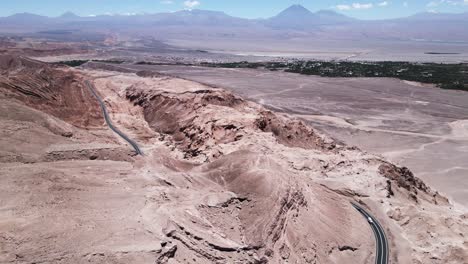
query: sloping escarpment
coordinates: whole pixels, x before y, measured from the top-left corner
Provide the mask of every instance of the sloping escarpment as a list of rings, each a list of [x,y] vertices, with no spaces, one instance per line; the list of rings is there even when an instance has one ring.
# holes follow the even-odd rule
[[[358,215],[348,215],[352,211],[347,200],[338,195],[310,182],[302,182],[284,168],[274,159],[253,151],[237,151],[191,170],[192,175],[200,175],[194,181],[200,181],[205,178],[212,184],[222,187],[222,191],[199,191],[200,199],[194,198],[195,207],[173,209],[169,222],[163,229],[168,239],[177,244],[181,252],[176,253],[175,258],[180,260],[193,255],[196,259],[195,263],[237,263],[282,263],[286,260],[293,263],[330,263],[329,256],[332,248],[342,244],[350,244],[354,249],[365,243],[360,235],[356,235],[351,229],[342,228],[351,224],[354,218],[360,219]],[[367,253],[363,251],[351,258],[363,260]],[[194,184],[193,189],[205,190],[206,186]]]
[[[135,85],[126,90],[126,98],[142,108],[145,118],[153,129],[163,135],[164,141],[169,142],[184,153],[186,159],[200,162],[200,166],[193,168],[191,174],[199,175],[203,178],[195,177],[193,188],[203,190],[207,186],[194,184],[207,179],[233,196],[218,205],[208,206],[201,202],[189,212],[194,219],[187,218],[186,211],[174,213],[170,220],[171,224],[163,229],[166,236],[178,244],[177,260],[193,253],[198,263],[224,263],[230,260],[246,263],[280,263],[285,260],[300,263],[326,262],[331,248],[339,246],[334,241],[348,242],[354,247],[358,247],[360,238],[352,233],[341,228],[329,228],[328,223],[349,223],[349,219],[342,217],[352,210],[347,199],[316,184],[303,182],[274,157],[269,157],[273,148],[283,151],[293,148],[333,154],[335,149],[333,141],[322,136],[301,122],[277,115],[225,91],[217,89],[176,89],[172,91],[153,89],[141,89]],[[356,254],[355,259],[362,259],[365,254]],[[331,243],[318,244],[323,239]],[[321,230],[328,229],[326,236]],[[216,192],[210,196],[217,197]]]
[[[135,86],[127,90],[127,98],[135,104],[143,107],[145,119],[155,131],[171,136],[176,145],[186,153],[187,157],[205,156],[209,159],[224,154],[221,150],[215,148],[219,144],[227,144],[240,141],[244,138],[263,132],[269,133],[281,144],[292,147],[327,150],[333,149],[335,145],[332,140],[326,140],[321,136],[317,135],[315,131],[300,121],[287,119],[276,115],[269,111],[257,109],[258,107],[226,91],[213,89],[186,91],[179,93],[171,93],[166,91],[140,90]]]
[[[302,121],[292,120],[286,122],[270,111],[262,111],[259,118],[257,119],[255,123],[260,130],[266,132],[272,132],[281,144],[292,147],[296,147],[314,149],[318,148],[321,149],[325,148],[330,150],[336,147],[336,143],[331,141],[325,142],[323,138],[317,135],[315,131],[311,128],[306,126]]]
[[[418,201],[418,197],[423,197],[426,199],[430,197],[429,201],[436,203],[449,204],[448,199],[437,192],[428,187],[422,180],[414,176],[414,175],[408,168],[404,167],[398,167],[389,163],[385,162],[379,166],[379,173],[390,180],[387,183],[387,188],[388,196],[393,196],[392,181],[399,188],[405,189],[413,200]],[[418,196],[418,192],[424,193],[424,196]]]
[[[21,57],[10,55],[0,55],[0,89],[4,90],[7,97],[13,97],[23,102],[27,105],[55,116],[77,126],[82,127],[97,126],[102,124],[102,115],[97,102],[83,84],[80,76],[73,72],[63,69],[56,68],[44,63]]]
[[[399,187],[405,188],[406,190],[410,191],[411,189],[415,190],[419,190],[424,192],[428,192],[430,190],[423,181],[415,177],[414,175],[408,168],[404,167],[400,168],[392,164],[384,163],[379,168],[379,172],[386,177],[397,182]]]

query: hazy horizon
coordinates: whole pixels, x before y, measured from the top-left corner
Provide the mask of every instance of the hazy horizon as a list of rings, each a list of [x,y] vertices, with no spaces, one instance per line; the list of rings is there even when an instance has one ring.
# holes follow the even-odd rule
[[[0,13],[0,237],[0,263],[179,264],[247,263],[254,264],[312,263],[331,264],[351,263],[468,264],[468,116],[468,0],[80,0],[22,0],[2,2]]]
[[[324,10],[331,10],[350,17],[365,20],[388,19],[411,16],[415,14],[427,12],[436,13],[451,13],[456,14],[468,12],[468,0],[462,0],[446,1],[442,0],[432,1],[427,0],[407,1],[402,0],[390,1],[379,0],[375,1],[352,2],[344,1],[316,1],[312,3],[308,1],[269,1],[261,0],[247,3],[243,0],[232,2],[223,2],[211,0],[198,0],[179,1],[169,0],[151,1],[147,0],[133,1],[124,0],[116,1],[105,0],[96,2],[96,1],[85,0],[78,3],[71,3],[55,0],[38,1],[25,0],[14,2],[4,3],[0,12],[0,17],[5,17],[19,13],[31,13],[51,17],[57,17],[67,12],[71,12],[80,16],[113,15],[127,15],[160,13],[196,9],[215,11],[220,11],[232,16],[250,19],[272,17],[292,5],[297,4],[301,5],[313,12]]]

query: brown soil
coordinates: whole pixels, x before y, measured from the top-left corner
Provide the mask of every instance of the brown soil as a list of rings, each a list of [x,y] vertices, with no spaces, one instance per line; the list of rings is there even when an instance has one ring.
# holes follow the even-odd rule
[[[276,114],[226,91],[171,77],[141,77],[135,74],[90,70],[78,71],[13,59],[4,69],[9,85],[2,90],[0,120],[4,126],[0,127],[0,207],[0,262],[13,263],[337,263],[374,263],[375,240],[367,221],[351,206],[350,201],[359,202],[381,221],[389,238],[392,263],[463,263],[468,259],[465,235],[468,231],[467,214],[454,209],[448,201],[429,188],[406,169],[397,167],[373,155],[338,144],[299,121],[285,115]],[[94,101],[80,85],[65,81],[81,93],[69,91],[70,87],[60,87],[47,74],[39,86],[18,82],[19,74],[38,71],[55,76],[79,76],[93,81],[107,105],[115,125],[137,141],[146,155],[136,158],[128,145],[103,126],[92,126],[92,121],[85,122],[77,117],[79,112],[86,116],[84,105]],[[62,97],[64,112],[50,109]],[[103,122],[96,113],[94,121],[99,124]]]
[[[2,55],[0,58],[0,89],[7,90],[3,93],[9,97],[17,99],[23,102],[27,105],[55,116],[76,126],[83,127],[98,126],[102,124],[102,115],[101,110],[97,102],[89,91],[84,85],[82,81],[82,77],[68,70],[62,70],[44,63],[24,58],[11,55]]]

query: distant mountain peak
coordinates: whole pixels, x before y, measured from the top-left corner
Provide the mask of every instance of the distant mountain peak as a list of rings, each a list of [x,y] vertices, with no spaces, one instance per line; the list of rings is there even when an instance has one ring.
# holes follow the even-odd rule
[[[295,4],[282,11],[278,16],[287,15],[292,15],[307,16],[312,14],[313,13],[303,6],[298,4]]]
[[[267,20],[267,24],[272,27],[278,29],[302,29],[312,24],[317,20],[317,16],[313,13],[301,5],[292,5],[275,16]]]
[[[293,5],[292,5],[285,10],[291,9],[289,10],[307,10],[308,12],[308,9],[303,6],[299,4],[295,4]]]
[[[61,18],[78,18],[79,16],[74,13],[70,11],[66,12],[59,17]]]
[[[274,28],[279,29],[309,30],[315,26],[329,24],[340,24],[348,22],[354,21],[354,19],[341,14],[331,10],[321,10],[315,13],[310,11],[301,5],[292,5],[277,15],[267,20],[266,24]]]

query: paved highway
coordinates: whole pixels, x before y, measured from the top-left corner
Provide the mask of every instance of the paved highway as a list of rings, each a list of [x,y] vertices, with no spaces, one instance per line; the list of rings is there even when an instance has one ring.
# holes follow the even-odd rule
[[[105,120],[107,124],[110,128],[112,130],[121,137],[129,143],[134,149],[138,155],[143,155],[143,154],[136,142],[131,139],[113,125],[108,114],[105,104],[101,98],[98,95],[93,84],[87,80],[86,79],[85,83],[88,88],[98,101],[102,110]]]
[[[388,241],[386,236],[384,230],[378,221],[371,215],[365,211],[365,209],[354,203],[352,203],[353,207],[357,209],[365,218],[371,227],[374,233],[376,241],[376,259],[375,264],[385,264],[389,263],[389,250]]]

